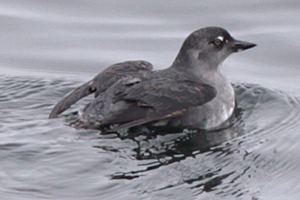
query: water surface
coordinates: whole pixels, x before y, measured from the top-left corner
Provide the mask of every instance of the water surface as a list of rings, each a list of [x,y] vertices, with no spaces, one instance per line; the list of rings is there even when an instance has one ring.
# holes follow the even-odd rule
[[[298,200],[300,196],[299,150],[300,110],[299,100],[300,94],[299,41],[300,27],[300,4],[297,0],[278,1],[252,1],[246,2],[211,0],[213,1],[153,1],[127,0],[123,1],[61,0],[44,1],[36,0],[2,0],[0,4],[0,92],[0,193],[1,199],[87,199],[199,199],[212,200],[225,199]],[[218,25],[227,29],[237,38],[247,40],[259,44],[256,48],[232,56],[225,61],[222,68],[231,81],[235,83],[238,96],[239,118],[230,128],[216,132],[202,133],[189,131],[173,133],[163,130],[150,134],[137,134],[101,135],[96,130],[78,130],[68,126],[63,119],[48,120],[47,117],[52,107],[65,94],[92,77],[107,66],[116,62],[132,59],[144,59],[152,62],[157,69],[168,67],[174,58],[184,38],[193,30],[209,25]],[[81,102],[73,110],[81,108],[85,102]]]

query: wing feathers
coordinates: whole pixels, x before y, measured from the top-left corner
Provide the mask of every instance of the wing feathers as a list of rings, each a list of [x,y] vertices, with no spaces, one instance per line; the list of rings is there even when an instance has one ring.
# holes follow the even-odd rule
[[[108,113],[109,119],[104,119],[105,125],[116,124],[116,123],[120,125],[116,129],[126,128],[166,119],[176,117],[185,113],[188,108],[199,106],[213,99],[216,94],[216,90],[212,87],[208,85],[186,80],[177,81],[172,79],[163,78],[159,79],[153,79],[145,80],[135,85],[123,88],[119,85],[114,86],[120,89],[112,97],[114,100],[103,102],[111,105],[111,102],[115,103],[122,102],[128,105],[128,109],[124,109],[121,106],[119,110],[113,109],[115,113]],[[135,115],[136,111],[141,111],[140,115]],[[125,111],[127,114],[123,115]]]
[[[115,64],[109,67],[105,70],[97,75],[93,80],[86,83],[77,88],[72,92],[56,104],[49,115],[49,118],[56,118],[60,114],[69,108],[79,100],[84,97],[89,95],[95,92],[96,97],[100,95],[100,94],[104,92],[114,84],[119,81],[119,80],[128,76],[132,77],[136,77],[133,82],[127,84],[133,84],[140,79],[138,77],[144,76],[152,70],[152,64],[148,62],[144,61],[136,60],[138,61],[128,61],[120,63]]]
[[[86,83],[85,83],[77,88],[69,94],[56,104],[49,115],[49,118],[55,118],[60,114],[69,108],[79,100],[84,97],[87,96],[95,91],[95,87],[91,84],[94,82],[90,81]]]

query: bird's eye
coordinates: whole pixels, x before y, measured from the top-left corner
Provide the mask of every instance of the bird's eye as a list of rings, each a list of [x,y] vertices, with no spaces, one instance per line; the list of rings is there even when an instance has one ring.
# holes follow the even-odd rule
[[[221,48],[224,44],[224,37],[220,36],[216,38],[211,42],[216,48]]]

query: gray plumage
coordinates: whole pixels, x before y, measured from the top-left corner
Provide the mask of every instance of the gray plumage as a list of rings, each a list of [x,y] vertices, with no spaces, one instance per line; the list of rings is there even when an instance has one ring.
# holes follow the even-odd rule
[[[116,82],[122,78],[127,77],[137,77],[141,76],[142,77],[147,75],[153,68],[152,64],[148,62],[144,61],[128,61],[126,62],[118,63],[111,66],[102,72],[98,74],[95,78],[91,80],[77,88],[56,104],[50,113],[49,118],[56,118],[60,114],[69,108],[79,100],[84,97],[89,95],[95,92],[95,97],[104,92]]]
[[[204,104],[214,98],[216,94],[215,89],[209,85],[192,81],[186,77],[179,77],[176,79],[165,77],[161,77],[160,73],[154,73],[143,79],[142,77],[138,82],[131,83],[132,78],[125,77],[116,83],[104,93],[86,106],[82,112],[82,118],[84,121],[92,126],[97,126],[97,124],[104,126],[112,124],[123,124],[119,127],[129,127],[174,117],[183,114],[189,107],[193,107]]]
[[[118,125],[116,129],[123,128],[128,128],[144,124],[156,122],[163,120],[167,122],[169,126],[176,126],[207,129],[218,127],[223,123],[232,115],[235,105],[235,98],[234,91],[230,83],[223,75],[220,71],[219,66],[231,53],[250,48],[256,44],[236,40],[224,29],[217,27],[207,27],[193,32],[184,42],[173,64],[168,69],[157,71],[152,71],[152,65],[145,61],[129,61],[113,65],[108,68],[99,74],[92,80],[84,84],[68,95],[56,105],[50,114],[49,118],[54,118],[67,109],[81,98],[95,92],[95,99],[88,104],[81,112],[81,120],[89,126],[101,128],[111,125]]]

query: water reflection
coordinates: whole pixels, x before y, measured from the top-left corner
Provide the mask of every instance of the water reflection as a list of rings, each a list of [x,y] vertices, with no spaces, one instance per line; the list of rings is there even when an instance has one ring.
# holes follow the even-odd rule
[[[112,179],[131,179],[139,177],[140,173],[159,168],[159,167],[169,165],[175,162],[179,162],[189,157],[194,157],[199,154],[210,151],[212,153],[218,152],[226,153],[229,148],[215,147],[218,145],[244,134],[241,126],[235,125],[231,127],[223,130],[206,132],[204,131],[192,131],[174,132],[176,129],[169,129],[167,130],[163,128],[155,129],[145,132],[132,132],[125,135],[119,133],[115,136],[123,140],[132,140],[135,144],[135,148],[131,149],[133,150],[135,159],[140,160],[151,160],[152,162],[145,168],[141,170],[127,172],[114,174],[112,175]],[[103,148],[100,146],[96,146],[96,148]]]
[[[123,141],[130,140],[134,148],[132,148],[133,155],[136,160],[149,160],[148,164],[143,164],[144,168],[139,170],[124,172],[118,172],[111,175],[111,179],[131,179],[138,178],[142,173],[162,167],[173,163],[182,161],[190,157],[194,158],[199,154],[207,152],[214,153],[220,152],[225,155],[231,152],[229,146],[217,146],[227,142],[246,133],[244,128],[243,113],[242,109],[238,107],[228,126],[214,131],[192,130],[185,130],[167,127],[139,127],[126,132],[112,133],[104,137],[109,138],[117,138]],[[118,151],[115,148],[106,146],[97,146],[96,144],[95,148],[99,148],[107,151]],[[216,175],[216,173],[210,172],[202,176],[207,178]],[[189,182],[193,182],[193,179],[186,181]],[[226,177],[224,174],[220,177]],[[199,180],[200,176],[196,179]]]

